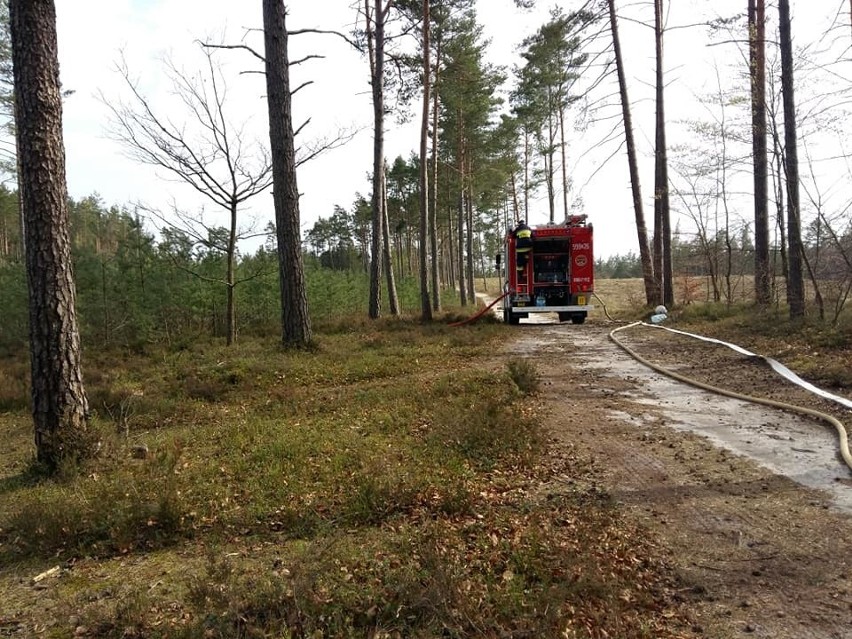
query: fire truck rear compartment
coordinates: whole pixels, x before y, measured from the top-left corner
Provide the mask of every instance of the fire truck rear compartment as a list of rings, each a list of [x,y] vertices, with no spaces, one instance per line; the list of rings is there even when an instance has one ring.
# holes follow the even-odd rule
[[[532,235],[532,248],[515,252],[515,238],[511,234],[507,236],[506,253],[507,276],[506,289],[507,296],[503,303],[504,309],[504,321],[516,325],[520,319],[539,313],[556,313],[561,321],[570,321],[576,324],[583,323],[592,307],[589,303],[593,289],[592,226],[585,224],[585,215],[571,218],[563,224],[534,227]]]

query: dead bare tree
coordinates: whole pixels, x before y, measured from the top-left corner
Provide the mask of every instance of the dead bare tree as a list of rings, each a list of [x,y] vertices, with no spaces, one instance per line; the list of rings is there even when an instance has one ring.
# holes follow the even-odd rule
[[[171,60],[165,60],[165,72],[177,101],[185,111],[181,122],[175,111],[154,104],[132,77],[124,60],[119,64],[118,70],[130,95],[130,102],[113,102],[102,96],[112,115],[109,130],[111,136],[122,144],[131,158],[162,170],[168,175],[187,185],[225,211],[228,216],[228,233],[225,246],[226,272],[223,281],[227,294],[226,317],[226,341],[229,346],[236,340],[236,305],[235,301],[237,242],[240,232],[238,226],[239,213],[245,202],[268,189],[272,182],[272,164],[263,144],[246,140],[243,125],[234,126],[227,114],[227,88],[225,79],[212,51],[202,46],[204,65],[202,71],[190,72],[177,68]],[[184,222],[193,219],[184,216]]]
[[[673,192],[680,202],[683,209],[696,226],[698,245],[701,252],[712,290],[712,300],[717,303],[721,300],[719,252],[719,236],[715,226],[711,228],[711,215],[717,203],[718,195],[712,188],[707,188],[705,184],[708,172],[686,163],[675,163],[674,172],[685,184],[685,188],[673,187]],[[687,153],[692,157],[692,149],[687,149]]]

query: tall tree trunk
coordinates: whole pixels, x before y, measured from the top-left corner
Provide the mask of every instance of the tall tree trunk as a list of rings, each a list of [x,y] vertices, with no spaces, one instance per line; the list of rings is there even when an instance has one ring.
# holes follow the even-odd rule
[[[455,262],[458,254],[453,233],[454,228],[453,209],[450,204],[447,208],[447,226],[449,247],[447,252],[449,260],[449,266],[448,270],[449,278],[449,288],[454,289],[456,286],[456,273],[457,271]]]
[[[804,265],[808,273],[809,279],[813,288],[814,294],[814,300],[817,306],[819,321],[825,321],[825,304],[821,292],[819,280],[817,279],[815,271],[810,262],[806,253],[803,253],[803,257]]]
[[[438,83],[441,60],[441,38],[437,42],[436,56],[434,68],[434,79],[432,113],[432,136],[431,141],[432,155],[432,204],[430,210],[429,226],[430,232],[431,274],[432,292],[432,307],[435,312],[440,312],[442,307],[441,302],[439,274],[439,260],[437,214],[438,200],[438,178],[439,156],[438,134],[439,118],[439,104]],[[425,5],[427,0],[423,0]]]
[[[789,264],[787,246],[788,246],[784,221],[785,195],[783,172],[783,151],[781,147],[780,134],[777,128],[777,122],[773,119],[772,135],[773,141],[773,160],[774,172],[777,177],[774,191],[776,204],[776,223],[780,240],[779,244],[781,261],[781,270],[783,274],[789,302]]]
[[[782,94],[784,114],[786,172],[789,255],[788,297],[790,319],[796,319],[803,317],[805,312],[803,270],[803,248],[801,234],[798,163],[792,43],[789,0],[779,0],[779,27],[782,69]]]
[[[467,226],[467,235],[466,239],[467,261],[466,270],[469,296],[472,303],[476,304],[475,291],[473,240],[474,232],[473,209],[473,200],[472,169],[469,158],[467,172],[468,177],[467,184],[467,195],[465,199],[466,204]]]
[[[108,293],[107,260],[103,259],[100,260],[101,272],[101,290],[103,314],[102,313],[103,329],[103,344],[108,345],[110,341],[110,323],[109,304]]]
[[[404,269],[403,256],[403,252],[404,246],[402,233],[397,229],[395,234],[396,240],[396,253],[397,267],[401,277],[405,277]]]
[[[236,327],[235,272],[236,250],[237,216],[237,207],[236,202],[232,200],[230,211],[230,221],[229,234],[226,255],[227,262],[226,275],[227,296],[226,307],[226,345],[231,346],[236,340]]]
[[[463,184],[463,175],[462,177],[462,185],[459,190],[458,199],[457,221],[458,225],[457,231],[458,253],[458,279],[460,299],[461,306],[467,306],[467,282],[465,274],[465,243],[464,239],[465,201],[465,190]]]
[[[265,67],[272,161],[273,183],[273,202],[275,211],[282,321],[282,344],[286,347],[304,347],[310,344],[312,335],[307,299],[301,244],[299,197],[297,182],[288,53],[288,35],[286,29],[286,9],[282,0],[263,0],[263,12],[265,55]]]
[[[730,230],[730,213],[726,201],[725,206],[725,231],[724,235],[725,247],[725,291],[727,304],[730,305],[734,302],[733,295],[732,279],[733,265],[733,242]]]
[[[765,0],[748,0],[748,14],[750,53],[750,63],[754,196],[755,262],[755,299],[758,306],[767,307],[771,302],[769,243],[768,186],[767,125],[765,89],[766,84],[765,71]]]
[[[563,198],[564,220],[567,222],[569,214],[568,193],[569,186],[568,183],[566,156],[565,127],[564,118],[565,114],[563,109],[560,106],[559,117],[560,143],[561,153],[561,164],[562,190]]]
[[[382,0],[374,0],[371,23],[370,0],[364,0],[368,34],[367,38],[370,48],[371,77],[374,123],[374,145],[372,211],[372,232],[371,253],[369,315],[370,319],[377,319],[381,313],[381,291],[383,220],[381,208],[381,190],[384,161],[384,95],[385,23],[391,2],[384,6]]]
[[[458,183],[458,199],[457,218],[458,266],[458,275],[460,302],[462,306],[467,306],[467,283],[465,265],[465,211],[466,183],[465,174],[466,164],[464,143],[463,120],[459,112],[459,128],[457,141]],[[470,291],[472,298],[474,292]]]
[[[420,211],[420,235],[419,251],[420,259],[419,272],[421,307],[421,320],[426,321],[432,321],[432,303],[429,292],[429,263],[428,244],[430,236],[429,229],[429,183],[428,179],[429,169],[428,155],[429,125],[431,100],[430,27],[429,0],[423,0],[422,9],[422,70],[423,98],[421,119],[419,180],[420,191],[419,195]]]
[[[648,239],[643,207],[636,149],[633,133],[631,112],[627,89],[626,77],[620,43],[615,5],[615,0],[608,0],[610,21],[622,109],[633,203],[640,257],[647,305],[653,305],[659,297],[659,292],[654,275],[650,249]]]
[[[412,238],[411,227],[406,224],[406,275],[410,277],[414,271],[414,261],[412,243],[413,245]]]
[[[555,222],[555,170],[554,164],[556,132],[553,120],[554,117],[552,109],[548,115],[548,147],[545,153],[546,173],[546,184],[548,196],[549,212],[549,223]],[[548,101],[552,104],[552,96],[548,95]]]
[[[2,233],[0,233],[0,237],[2,237],[2,243],[0,243],[0,254],[4,258],[3,261],[7,261],[9,256],[9,249],[10,245],[9,236],[9,229],[8,224],[4,216],[2,219]]]
[[[509,218],[514,221],[518,221],[520,214],[520,206],[518,198],[516,179],[516,175],[513,171],[510,176],[511,199],[513,210],[511,215],[507,213],[506,225],[508,230],[512,226],[510,223]]]
[[[524,129],[524,197],[523,220],[528,223],[529,221],[529,199],[531,190],[530,177],[530,167],[532,161],[530,147],[530,133],[528,128],[525,124]]]
[[[10,0],[10,19],[15,92],[16,127],[21,198],[24,221],[29,304],[32,409],[37,460],[54,472],[64,459],[83,459],[92,453],[92,442],[88,432],[88,402],[82,379],[81,357],[70,249],[68,212],[55,8],[53,0]]]
[[[386,175],[382,183],[382,202],[383,222],[382,227],[384,236],[383,239],[384,264],[385,278],[387,283],[389,307],[391,314],[397,318],[400,314],[400,309],[399,300],[396,288],[391,251],[388,211],[387,192],[387,182]]]
[[[661,303],[671,306],[674,302],[673,283],[672,256],[668,176],[664,102],[663,41],[663,0],[655,0],[656,72],[656,106],[655,193],[655,219],[660,225],[660,241],[655,241],[655,249],[662,249],[662,254],[656,263],[662,264],[662,272],[658,274],[662,289]],[[657,236],[657,230],[655,226],[655,239]]]

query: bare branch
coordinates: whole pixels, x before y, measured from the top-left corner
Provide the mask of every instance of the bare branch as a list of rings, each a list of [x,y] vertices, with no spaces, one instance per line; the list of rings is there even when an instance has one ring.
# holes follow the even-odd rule
[[[289,61],[289,66],[295,66],[310,60],[315,59],[325,59],[326,56],[318,54],[312,54],[304,56],[303,58]]]
[[[360,44],[346,35],[337,31],[310,28],[308,29],[303,29],[288,31],[288,36],[293,36],[307,34],[315,34],[334,35],[342,39],[353,47],[360,50]]]
[[[312,118],[309,118],[299,126],[294,132],[294,137],[298,135],[302,130],[304,128],[310,123],[311,119]]]
[[[265,64],[265,57],[254,49],[245,44],[235,45],[215,44],[198,41],[202,47],[216,49],[239,50],[244,50],[249,52],[253,56]]]
[[[296,94],[299,90],[309,85],[313,84],[314,80],[310,80],[304,82],[298,86],[294,89],[291,90],[290,94],[291,96]]]
[[[349,142],[359,133],[361,129],[353,129],[351,130],[339,130],[335,136],[312,141],[308,146],[299,149],[300,153],[296,163],[297,167],[315,159],[326,152],[342,147]]]

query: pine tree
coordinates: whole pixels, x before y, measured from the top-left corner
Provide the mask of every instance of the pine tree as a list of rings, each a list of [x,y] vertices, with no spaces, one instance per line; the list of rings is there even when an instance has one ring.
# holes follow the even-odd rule
[[[53,0],[11,0],[10,9],[21,195],[26,237],[26,256],[29,292],[32,401],[37,459],[49,469],[56,470],[65,459],[86,458],[93,450],[88,430],[88,402],[82,379],[81,353],[76,311],[76,298],[71,265],[67,196],[55,8]]]
[[[273,192],[277,236],[281,306],[282,344],[287,347],[304,347],[310,344],[312,335],[307,299],[301,242],[299,199],[296,171],[294,132],[292,122],[292,98],[290,88],[288,42],[286,23],[286,9],[282,0],[263,0],[263,12],[267,93],[272,160]]]

